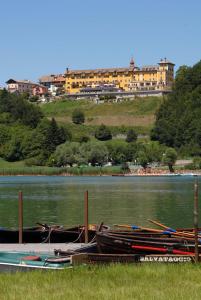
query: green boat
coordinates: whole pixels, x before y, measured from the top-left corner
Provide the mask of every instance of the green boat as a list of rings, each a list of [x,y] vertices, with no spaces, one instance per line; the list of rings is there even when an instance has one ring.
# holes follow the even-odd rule
[[[51,256],[48,254],[44,254],[25,252],[0,252],[0,272],[26,271],[37,270],[62,270],[68,268],[72,268],[71,260],[70,256],[66,257],[56,256]]]

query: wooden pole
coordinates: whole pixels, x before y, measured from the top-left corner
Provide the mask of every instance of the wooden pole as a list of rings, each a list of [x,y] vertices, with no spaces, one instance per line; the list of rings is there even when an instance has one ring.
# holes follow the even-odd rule
[[[198,178],[199,177],[195,176],[194,189],[194,225],[195,241],[195,262],[197,263],[199,260],[199,256],[198,239]]]
[[[88,243],[88,224],[89,226],[88,221],[88,191],[85,192],[84,201],[84,220],[85,236],[85,243]]]
[[[18,217],[19,233],[19,244],[22,244],[23,240],[23,196],[22,191],[20,191],[18,197],[19,201],[18,199],[18,209],[19,213]]]

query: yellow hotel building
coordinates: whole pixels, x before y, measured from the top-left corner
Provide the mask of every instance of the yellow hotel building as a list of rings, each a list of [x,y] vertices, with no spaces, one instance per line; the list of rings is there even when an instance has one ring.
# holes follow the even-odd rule
[[[129,67],[121,68],[110,68],[87,70],[72,70],[66,69],[65,76],[66,79],[65,84],[65,89],[66,93],[72,94],[81,92],[84,88],[95,88],[99,86],[112,86],[116,88],[120,89],[124,91],[142,91],[159,90],[157,91],[171,90],[174,79],[174,64],[169,61],[165,58],[160,60],[160,62],[156,65],[144,66],[140,68],[136,66],[133,59],[131,59]]]

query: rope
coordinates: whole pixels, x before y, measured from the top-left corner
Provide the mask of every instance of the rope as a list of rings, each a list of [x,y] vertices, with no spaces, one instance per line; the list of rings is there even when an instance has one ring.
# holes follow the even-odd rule
[[[79,240],[83,233],[84,232],[84,228],[83,227],[78,237],[73,241],[70,243],[75,243]]]
[[[51,234],[54,229],[50,227],[49,228],[49,232],[47,238],[43,241],[40,243],[46,243],[48,240],[50,244],[50,238]]]
[[[54,228],[50,227],[49,228],[49,232],[47,237],[43,242],[42,240],[41,244],[45,243],[49,241],[50,244],[50,240],[51,234],[54,230]],[[76,243],[81,237],[85,230],[85,228],[83,227],[80,233],[76,239],[74,241],[70,242],[66,242],[66,244],[71,243]],[[96,237],[95,235],[93,238],[89,243],[93,243],[95,241]]]

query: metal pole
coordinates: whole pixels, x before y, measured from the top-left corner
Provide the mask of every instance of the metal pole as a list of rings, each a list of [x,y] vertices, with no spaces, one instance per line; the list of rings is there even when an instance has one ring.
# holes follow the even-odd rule
[[[85,236],[85,243],[88,243],[88,224],[89,226],[88,221],[88,191],[85,192],[84,203],[84,220]]]
[[[18,203],[19,213],[18,223],[19,227],[19,243],[22,244],[23,240],[23,195],[21,190],[19,193],[18,199],[19,199]]]
[[[198,178],[199,177],[195,176],[194,189],[194,225],[195,241],[195,262],[197,263],[199,260],[199,256],[198,239]]]

